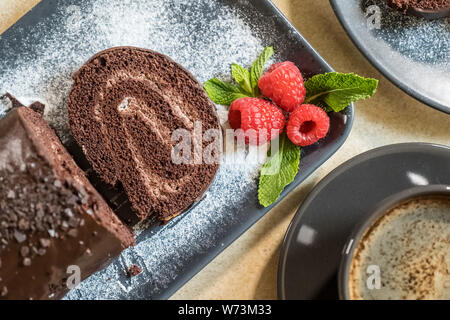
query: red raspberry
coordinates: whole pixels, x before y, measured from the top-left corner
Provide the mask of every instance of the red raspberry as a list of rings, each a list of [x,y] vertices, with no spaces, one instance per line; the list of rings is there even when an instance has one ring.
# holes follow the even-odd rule
[[[293,62],[288,61],[280,63],[277,63],[271,66],[266,73],[263,74],[258,83],[258,85],[263,95],[271,99],[276,104],[288,112],[292,112],[297,107],[304,101],[306,94],[306,90],[304,86],[303,78],[300,71]]]
[[[261,145],[277,137],[282,131],[285,125],[285,117],[281,110],[271,103],[265,100],[257,98],[241,98],[234,101],[231,105],[229,111],[228,120],[231,127],[235,130],[237,130],[235,134],[237,138],[245,138],[245,143],[253,145]]]
[[[327,135],[330,125],[330,120],[327,114],[323,109],[313,105],[309,105],[305,104],[295,109],[290,115],[287,125],[287,134],[290,140],[295,144],[301,146],[307,146],[316,142]]]

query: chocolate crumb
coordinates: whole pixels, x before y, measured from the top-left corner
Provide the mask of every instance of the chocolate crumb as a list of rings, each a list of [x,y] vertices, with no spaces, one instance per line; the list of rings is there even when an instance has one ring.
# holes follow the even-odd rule
[[[31,265],[31,259],[29,258],[24,258],[23,261],[23,265],[26,266],[26,267]]]
[[[39,102],[34,102],[28,107],[30,108],[34,111],[42,115],[44,114],[45,106],[45,105]]]
[[[21,256],[23,257],[27,257],[29,255],[30,251],[29,247],[26,246],[22,246],[20,250]]]
[[[66,208],[64,211],[64,213],[68,218],[72,218],[74,215],[71,209],[70,208]]]
[[[27,237],[26,235],[16,230],[14,232],[14,236],[15,240],[19,243],[24,243],[22,242],[26,241]]]
[[[29,228],[29,224],[26,220],[22,218],[22,219],[19,220],[18,224],[18,228],[22,231],[24,231],[28,229]]]
[[[78,236],[78,232],[77,229],[72,229],[68,231],[67,234],[71,237],[75,238]]]
[[[61,188],[62,186],[62,185],[61,181],[57,180],[54,181],[54,186],[57,188]]]
[[[68,225],[67,221],[63,221],[60,227],[62,229],[60,230],[67,231],[69,228],[69,223]]]
[[[50,229],[49,228],[48,233],[50,236],[50,237],[54,238],[57,237],[57,234],[55,230],[54,229]]]
[[[47,248],[50,247],[51,241],[49,239],[45,238],[42,238],[39,240],[41,245],[43,248]]]
[[[132,265],[131,265],[127,271],[128,278],[129,277],[133,277],[139,275],[142,271],[142,269],[138,266],[134,264]]]

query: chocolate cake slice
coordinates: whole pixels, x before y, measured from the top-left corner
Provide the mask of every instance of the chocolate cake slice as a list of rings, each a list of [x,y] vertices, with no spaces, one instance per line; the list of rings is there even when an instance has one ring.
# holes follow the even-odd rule
[[[18,106],[17,100],[10,98],[10,105],[14,106],[0,122],[0,299],[55,299],[63,297],[65,293],[77,283],[77,279],[82,280],[105,266],[125,248],[134,244],[134,238],[132,232],[124,226],[93,187],[64,148],[54,132],[47,124],[40,114],[27,107]],[[34,103],[33,109],[41,111],[42,104]]]
[[[74,83],[68,102],[69,124],[73,135],[94,169],[106,183],[123,187],[139,218],[143,219],[151,215],[162,221],[166,221],[183,212],[195,202],[199,200],[211,183],[217,171],[220,159],[222,134],[219,122],[214,106],[200,84],[189,72],[166,56],[150,50],[128,47],[117,47],[99,53],[93,57],[73,75]],[[172,155],[180,141],[172,138],[177,129],[187,131],[191,145],[181,153],[185,161],[174,161]],[[214,161],[197,158],[198,150],[205,150],[215,142],[217,147],[211,154]],[[211,139],[201,139],[206,132],[216,132]]]

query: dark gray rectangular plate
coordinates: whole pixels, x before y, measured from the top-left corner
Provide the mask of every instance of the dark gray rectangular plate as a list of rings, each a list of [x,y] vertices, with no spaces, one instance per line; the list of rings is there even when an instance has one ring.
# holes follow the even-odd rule
[[[136,248],[127,250],[106,269],[93,275],[68,295],[68,299],[167,299],[273,207],[263,208],[257,202],[257,179],[252,180],[251,185],[242,191],[240,173],[222,165],[217,177],[204,199],[189,211],[162,227],[151,225],[138,233]],[[247,1],[211,1],[201,0],[194,2],[179,0],[163,2],[172,18],[186,23],[186,28],[193,28],[194,35],[187,40],[195,43],[181,43],[184,50],[192,50],[192,64],[190,59],[178,61],[187,67],[202,81],[207,80],[197,68],[213,68],[208,65],[200,66],[195,64],[197,51],[207,28],[223,24],[217,22],[222,18],[216,13],[231,11],[249,27],[252,35],[260,39],[262,45],[274,45],[277,52],[276,60],[291,60],[299,66],[306,78],[316,74],[333,71],[327,64],[270,1],[257,0]],[[25,60],[33,63],[43,55],[41,51],[52,50],[39,44],[57,31],[59,36],[50,44],[58,46],[62,42],[67,49],[68,56],[75,57],[66,68],[48,66],[55,73],[48,81],[54,84],[55,78],[63,84],[78,67],[105,44],[91,44],[87,49],[81,38],[61,33],[67,20],[66,12],[71,12],[69,6],[82,3],[81,14],[90,15],[91,0],[73,1],[44,0],[0,37],[0,91],[12,87],[11,69],[18,68]],[[331,114],[331,128],[327,137],[320,142],[303,150],[299,173],[294,182],[283,191],[280,201],[332,155],[343,143],[349,134],[353,120],[353,106],[349,106],[344,112]],[[87,172],[90,179],[116,212],[123,219],[130,209],[121,190],[103,185],[95,176],[70,136],[66,145],[80,166]],[[144,267],[143,273],[129,280],[123,272],[132,262]],[[190,21],[182,14],[181,5],[194,7],[200,11],[195,21]],[[175,40],[165,43],[163,53],[170,54],[181,44]],[[244,65],[254,58],[254,53],[240,52]],[[123,29],[130,34],[134,30],[126,30],[127,24],[120,25],[109,25],[111,31]],[[224,70],[206,70],[209,77],[227,73],[226,67]],[[65,101],[57,101],[59,112],[64,113]],[[150,49],[158,48],[159,43],[149,42]],[[231,32],[230,30],[213,30],[217,34]],[[97,26],[103,27],[101,18],[95,20]],[[226,198],[229,193],[242,196],[235,198]],[[105,3],[112,6],[120,0],[113,0]],[[149,6],[140,0],[129,1]],[[134,44],[123,41],[114,45]],[[230,52],[236,55],[235,48],[229,48]],[[19,97],[25,93],[11,92]],[[91,28],[84,22],[83,28]],[[231,181],[229,176],[237,176]],[[69,89],[62,85],[61,90]],[[200,34],[195,36],[196,28]],[[176,12],[181,13],[177,19]]]

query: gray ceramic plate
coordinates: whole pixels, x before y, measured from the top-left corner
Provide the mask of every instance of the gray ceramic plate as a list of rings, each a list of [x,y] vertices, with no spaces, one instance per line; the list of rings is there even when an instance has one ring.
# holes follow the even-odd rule
[[[407,143],[386,146],[372,150],[357,156],[343,164],[328,175],[316,186],[303,203],[290,225],[286,234],[280,255],[278,275],[278,294],[280,299],[338,299],[337,273],[341,260],[341,253],[349,236],[357,225],[361,224],[382,200],[392,195],[413,187],[431,184],[450,184],[450,147],[424,143]]]
[[[66,98],[71,86],[71,74],[96,52],[113,46],[132,45],[154,49],[170,56],[190,70],[201,82],[215,76],[223,77],[229,74],[231,61],[249,65],[265,45],[275,45],[278,60],[290,60],[299,65],[306,77],[333,70],[329,66],[276,8],[269,0],[215,0],[179,0],[175,1],[153,0],[44,0],[0,37],[0,91],[7,90],[17,96],[30,96],[46,100],[52,108],[48,117],[53,125],[62,133],[67,132],[64,119]],[[68,295],[68,299],[164,299],[170,296],[273,207],[263,208],[258,203],[255,171],[243,165],[233,168],[222,165],[206,197],[192,209],[164,226],[151,225],[139,230],[136,247],[127,250],[106,269],[93,275]],[[332,155],[343,143],[349,134],[353,120],[353,107],[349,106],[344,112],[331,114],[331,127],[329,135],[319,143],[303,150],[300,172],[293,183],[283,191],[280,201]],[[122,190],[103,185],[95,176],[69,135],[66,145],[80,166],[89,174],[89,178],[119,216],[124,217],[130,209]],[[144,269],[141,274],[130,279],[125,276],[125,269],[136,263]]]
[[[415,17],[406,16],[399,12],[393,10],[386,5],[384,0],[330,0],[336,14],[348,34],[355,44],[373,65],[397,86],[418,100],[434,108],[450,114],[450,18],[430,21]]]

